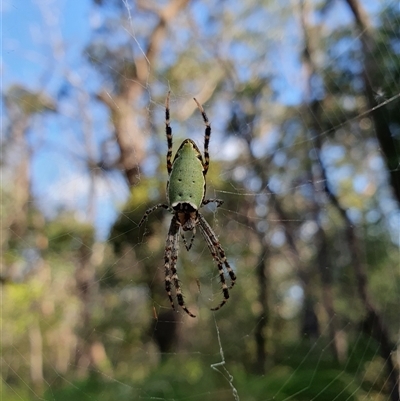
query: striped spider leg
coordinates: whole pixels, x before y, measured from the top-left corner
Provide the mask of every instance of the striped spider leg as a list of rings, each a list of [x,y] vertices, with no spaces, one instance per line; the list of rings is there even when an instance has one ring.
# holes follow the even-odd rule
[[[219,199],[205,199],[206,187],[206,177],[209,167],[209,145],[211,134],[211,126],[205,111],[198,101],[194,99],[201,114],[205,125],[203,156],[193,140],[185,139],[181,144],[172,162],[173,137],[170,122],[170,111],[169,107],[170,93],[168,92],[165,102],[165,128],[167,143],[166,165],[168,174],[167,191],[167,203],[157,205],[147,210],[141,220],[139,226],[143,224],[151,213],[160,208],[168,209],[173,215],[167,237],[164,254],[165,286],[172,309],[174,305],[171,288],[174,287],[178,303],[189,316],[195,317],[185,305],[176,269],[179,249],[180,236],[187,251],[191,250],[196,234],[196,229],[198,225],[210,252],[218,267],[221,286],[223,293],[223,301],[214,310],[220,309],[229,299],[229,290],[235,284],[236,276],[228,262],[224,251],[211,227],[199,212],[200,207],[214,202],[218,208],[224,202]],[[231,284],[229,288],[225,281],[224,268],[230,276]],[[183,234],[187,231],[191,231],[191,237],[188,242]]]
[[[229,291],[234,285],[236,281],[236,276],[233,270],[230,266],[228,262],[224,251],[216,235],[208,223],[203,216],[199,212],[199,224],[201,233],[202,233],[210,252],[218,267],[221,286],[223,293],[223,301],[216,307],[210,309],[214,311],[219,309],[226,303],[229,298]],[[225,280],[224,269],[224,265],[230,277],[231,283],[229,289]]]
[[[183,296],[179,282],[176,267],[178,257],[179,247],[179,233],[180,227],[177,221],[176,216],[173,216],[170,226],[167,238],[164,256],[165,278],[165,288],[167,292],[172,308],[175,309],[173,300],[171,292],[171,280],[175,288],[176,296],[178,300],[178,303],[187,314],[192,317],[197,317],[189,311],[184,302]]]

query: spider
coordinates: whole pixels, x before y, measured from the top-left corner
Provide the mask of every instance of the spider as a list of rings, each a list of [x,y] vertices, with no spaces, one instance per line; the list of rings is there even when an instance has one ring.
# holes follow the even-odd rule
[[[172,308],[175,309],[171,291],[171,282],[174,286],[178,303],[189,316],[196,317],[185,305],[176,269],[179,247],[179,233],[188,252],[191,248],[196,234],[196,227],[199,227],[211,254],[219,269],[219,276],[223,294],[223,299],[219,305],[210,309],[214,311],[219,309],[229,300],[229,291],[235,283],[237,277],[228,262],[224,251],[214,231],[199,211],[202,206],[214,202],[218,207],[222,205],[223,201],[219,199],[205,199],[206,185],[206,176],[209,166],[209,144],[211,133],[211,126],[204,110],[198,101],[194,99],[200,111],[205,124],[204,153],[204,161],[202,154],[193,140],[187,138],[183,141],[175,155],[173,162],[171,164],[173,140],[170,124],[170,115],[169,104],[170,92],[168,92],[165,103],[165,124],[168,149],[166,159],[167,163],[168,179],[166,190],[168,204],[158,204],[148,209],[140,220],[139,227],[145,222],[150,214],[160,208],[168,209],[173,215],[166,241],[164,256],[165,286]],[[230,276],[231,284],[229,289],[225,281],[224,266]],[[185,231],[192,231],[191,239],[188,243],[183,235]]]

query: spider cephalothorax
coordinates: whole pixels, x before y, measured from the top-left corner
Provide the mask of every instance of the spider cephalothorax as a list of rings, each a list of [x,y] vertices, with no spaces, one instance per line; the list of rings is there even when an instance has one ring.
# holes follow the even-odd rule
[[[177,218],[177,222],[181,227],[183,231],[193,231],[199,222],[198,215],[198,211],[193,206],[188,203],[180,203],[175,207],[173,209]]]
[[[159,204],[147,210],[139,224],[140,227],[147,218],[149,214],[159,208],[170,210],[173,214],[166,242],[164,257],[165,279],[165,287],[173,309],[174,306],[171,290],[171,281],[174,286],[178,303],[190,316],[195,317],[186,307],[183,298],[176,269],[179,246],[179,232],[187,250],[191,249],[196,233],[196,229],[198,225],[212,256],[218,266],[220,280],[224,298],[222,302],[211,310],[218,310],[229,300],[229,291],[225,281],[224,266],[230,276],[232,289],[235,282],[236,277],[226,258],[225,253],[219,242],[215,233],[199,211],[202,206],[211,203],[216,203],[218,208],[224,201],[217,199],[205,199],[206,185],[205,179],[209,165],[209,154],[208,149],[211,132],[211,127],[203,107],[194,99],[202,115],[205,125],[204,158],[195,143],[190,139],[185,139],[179,148],[172,163],[172,132],[169,121],[169,92],[166,99],[166,133],[168,145],[167,160],[167,167],[169,178],[167,185],[167,196],[168,204]],[[192,231],[192,236],[188,244],[181,231]]]

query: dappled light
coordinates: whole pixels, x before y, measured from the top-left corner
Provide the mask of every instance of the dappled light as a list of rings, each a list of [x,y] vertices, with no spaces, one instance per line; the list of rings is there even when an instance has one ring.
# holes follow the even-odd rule
[[[88,0],[73,2],[7,0],[3,6],[3,96],[1,260],[1,400],[110,400],[399,401],[400,267],[400,10],[396,1],[325,0],[290,2],[262,1],[171,0],[148,2],[140,0]]]

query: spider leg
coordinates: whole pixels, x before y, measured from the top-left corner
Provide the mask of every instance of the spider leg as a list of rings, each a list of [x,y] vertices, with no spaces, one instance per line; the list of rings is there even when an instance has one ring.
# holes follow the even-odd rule
[[[229,297],[229,290],[233,285],[236,278],[234,273],[226,259],[225,254],[215,234],[207,222],[201,214],[199,214],[199,222],[201,231],[213,258],[217,264],[219,272],[220,281],[223,293],[223,301],[216,307],[210,309],[214,311],[219,309],[228,301]],[[224,264],[230,276],[232,284],[228,289],[228,287],[225,280],[224,269],[223,270]]]
[[[219,257],[220,261],[224,264],[227,271],[230,277],[231,283],[229,290],[233,287],[236,281],[236,276],[233,270],[230,266],[228,262],[226,257],[225,252],[220,244],[220,243],[214,232],[208,223],[200,213],[198,214],[200,226],[203,230],[203,235],[206,234],[209,238],[212,244],[218,252]]]
[[[177,236],[176,220],[173,216],[167,237],[164,255],[165,282],[165,289],[168,295],[172,307],[175,311],[175,308],[171,292],[171,270],[170,266],[174,258],[177,259],[177,254],[173,259],[172,253],[173,253],[175,237]],[[176,250],[173,254],[175,255]]]
[[[158,204],[154,206],[148,209],[147,209],[139,223],[138,226],[139,227],[146,221],[149,215],[155,211],[160,208],[163,208],[167,210],[171,210],[171,209],[168,205],[164,204]]]
[[[213,311],[220,309],[228,300],[230,296],[229,294],[229,290],[226,284],[223,267],[223,264],[218,254],[218,252],[214,246],[210,239],[205,232],[201,229],[202,232],[208,247],[213,258],[217,264],[219,272],[220,281],[223,293],[223,299],[220,304],[216,307],[210,309]]]
[[[217,207],[217,208],[221,206],[224,202],[223,200],[219,199],[204,199],[201,206],[208,205],[206,204],[212,203],[216,203]]]
[[[203,119],[204,122],[206,126],[205,130],[204,149],[204,160],[203,169],[204,167],[203,173],[204,177],[206,175],[209,167],[209,149],[208,151],[211,132],[211,126],[209,122],[208,118],[203,108],[198,101],[194,98],[194,100],[196,103],[202,115]]]
[[[170,112],[169,107],[170,91],[168,91],[168,92],[165,103],[165,120],[166,134],[168,147],[167,156],[166,161],[167,159],[167,168],[169,176],[172,170],[172,164],[171,160],[172,156],[172,149],[173,145],[172,130],[170,126]]]
[[[191,313],[185,305],[177,273],[176,266],[178,257],[179,247],[179,225],[176,216],[173,216],[168,234],[167,241],[165,253],[165,271],[166,279],[165,277],[166,289],[172,306],[174,309],[174,306],[170,289],[171,289],[171,281],[173,282],[175,289],[178,303],[187,314],[192,317],[197,317]]]
[[[181,231],[181,237],[187,251],[189,251],[191,248],[193,244],[195,238],[196,232],[195,226],[192,231],[193,233],[190,240],[189,245],[186,240],[186,239]]]

